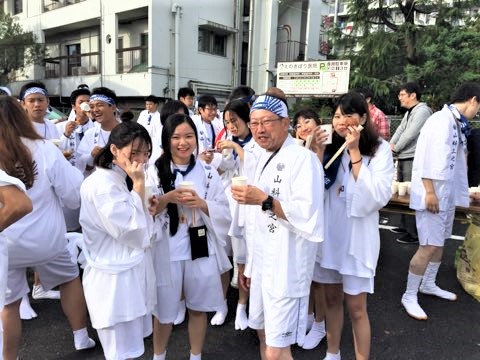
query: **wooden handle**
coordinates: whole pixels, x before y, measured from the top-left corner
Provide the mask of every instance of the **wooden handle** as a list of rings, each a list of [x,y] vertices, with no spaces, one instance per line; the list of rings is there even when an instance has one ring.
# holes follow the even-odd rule
[[[344,150],[347,146],[346,141],[337,151],[334,155],[327,163],[324,167],[324,169],[328,169],[332,164]],[[359,131],[363,130],[363,126],[358,124],[357,129]]]

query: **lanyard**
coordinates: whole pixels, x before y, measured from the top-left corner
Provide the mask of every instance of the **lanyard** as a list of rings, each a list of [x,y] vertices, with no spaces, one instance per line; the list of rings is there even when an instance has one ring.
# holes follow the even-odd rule
[[[269,163],[278,153],[280,149],[280,148],[278,149],[274,152],[273,152],[264,165],[260,173],[260,177],[261,176],[263,172]]]

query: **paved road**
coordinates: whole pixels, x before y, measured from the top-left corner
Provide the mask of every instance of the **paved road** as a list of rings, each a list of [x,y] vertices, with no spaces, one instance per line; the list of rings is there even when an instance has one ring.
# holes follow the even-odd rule
[[[460,298],[455,302],[449,302],[426,296],[420,296],[420,303],[429,316],[429,320],[421,322],[407,316],[400,303],[400,298],[405,286],[409,260],[416,249],[416,245],[402,245],[395,242],[393,234],[387,230],[381,230],[382,241],[380,257],[375,284],[375,294],[369,297],[369,310],[372,327],[372,342],[371,359],[386,360],[458,360],[480,360],[480,303],[463,291],[456,278],[454,264],[455,250],[461,242],[457,240],[448,240],[445,247],[445,261],[440,270],[438,284],[457,293]],[[23,336],[19,359],[103,359],[101,346],[84,352],[74,352],[72,337],[65,319],[61,315],[61,309],[58,301],[48,300],[32,300],[32,305],[39,315],[35,320],[24,321]],[[203,355],[203,360],[242,360],[259,359],[257,339],[253,330],[235,331],[233,322],[235,290],[229,291],[229,304],[230,312],[225,325],[218,327],[209,326],[205,348]],[[172,360],[188,359],[189,348],[186,324],[175,327],[170,341],[167,359]],[[296,347],[292,350],[296,360],[323,359],[326,349],[325,340],[315,349],[307,351]],[[341,348],[343,359],[354,359],[350,325],[347,315],[344,330]],[[152,346],[151,339],[146,339],[146,352],[142,359],[152,359]],[[454,233],[463,236],[465,226],[457,223]]]

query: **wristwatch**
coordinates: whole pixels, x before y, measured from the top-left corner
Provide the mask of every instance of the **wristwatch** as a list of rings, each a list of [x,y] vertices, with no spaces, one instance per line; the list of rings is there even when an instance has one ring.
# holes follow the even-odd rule
[[[273,198],[273,197],[269,195],[266,200],[265,199],[262,203],[261,209],[262,207],[262,211],[272,211],[274,207]]]

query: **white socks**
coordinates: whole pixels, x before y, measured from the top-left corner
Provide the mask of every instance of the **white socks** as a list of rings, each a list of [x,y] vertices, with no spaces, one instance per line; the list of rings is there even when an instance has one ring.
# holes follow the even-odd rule
[[[327,351],[326,356],[324,359],[325,360],[341,360],[341,358],[340,351],[336,354],[328,353]]]
[[[30,320],[37,317],[37,314],[33,309],[30,304],[28,294],[27,294],[23,296],[21,301],[19,310],[20,314],[20,318],[23,320]]]
[[[211,325],[223,325],[224,322],[228,313],[228,310],[227,301],[225,300],[221,310],[218,310],[211,320]]]
[[[158,355],[154,353],[153,356],[153,360],[165,360],[166,358],[166,351],[164,352],[163,353]]]
[[[92,348],[96,345],[94,340],[90,339],[88,335],[87,329],[86,327],[81,329],[73,331],[74,338],[74,342],[76,350],[82,350]]]
[[[235,330],[245,330],[248,326],[248,318],[246,312],[246,304],[242,304],[238,303],[237,305],[235,323]]]
[[[230,284],[233,288],[238,289],[238,266],[236,262],[234,260],[233,269],[233,275]]]
[[[419,290],[419,292],[425,294],[434,296],[451,301],[457,300],[457,296],[453,293],[442,289],[435,284],[436,277],[439,269],[440,263],[429,262],[422,280]]]
[[[201,354],[202,353],[195,355],[191,353],[190,354],[190,360],[201,360]]]
[[[325,323],[324,321],[318,322],[315,321],[313,324],[311,329],[305,337],[304,343],[302,347],[303,347],[303,349],[309,350],[314,348],[319,345],[321,341],[326,335],[325,327]]]
[[[315,320],[315,317],[313,312],[309,314],[308,315],[307,317],[306,332],[308,332],[310,331]]]
[[[418,320],[427,320],[427,315],[423,310],[418,303],[417,292],[418,294],[418,289],[422,280],[423,276],[414,274],[409,271],[406,290],[402,297],[401,302],[408,314],[412,317]]]
[[[56,290],[45,290],[41,284],[38,285],[34,285],[32,291],[32,298],[35,299],[60,299],[60,291]]]
[[[179,306],[177,316],[175,320],[174,321],[174,325],[178,325],[184,322],[185,318],[186,310],[186,305],[185,300],[181,300],[179,303]]]

